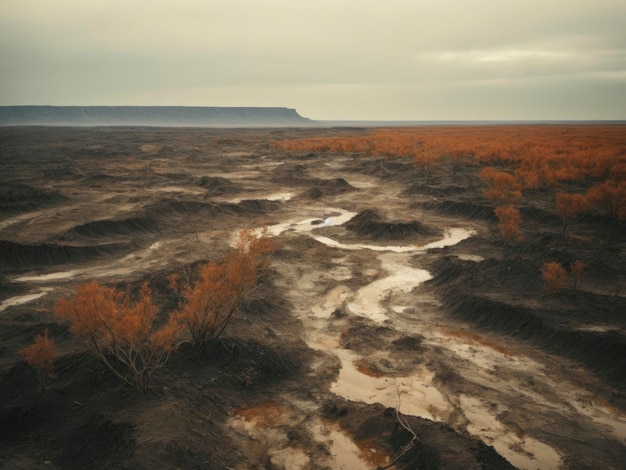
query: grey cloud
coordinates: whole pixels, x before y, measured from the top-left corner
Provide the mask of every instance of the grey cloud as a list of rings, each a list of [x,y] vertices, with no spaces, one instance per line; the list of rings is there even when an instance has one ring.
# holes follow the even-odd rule
[[[583,119],[589,116],[626,119],[624,103],[626,60],[626,5],[621,1],[512,0],[505,2],[452,0],[429,2],[413,0],[363,1],[237,0],[182,0],[175,4],[162,0],[129,2],[120,0],[81,2],[74,0],[5,0],[5,8],[0,13],[0,49],[5,65],[0,73],[0,104],[113,104],[286,105],[317,118],[410,119],[502,118],[555,118],[559,116]]]

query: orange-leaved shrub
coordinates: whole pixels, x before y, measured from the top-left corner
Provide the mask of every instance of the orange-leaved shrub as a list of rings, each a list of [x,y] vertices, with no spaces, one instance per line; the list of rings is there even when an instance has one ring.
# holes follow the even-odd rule
[[[498,207],[493,210],[499,222],[499,228],[501,235],[505,241],[516,240],[520,241],[523,237],[523,233],[520,228],[520,224],[522,219],[519,210],[511,205],[504,207]]]
[[[79,285],[72,296],[60,298],[55,307],[55,317],[69,321],[69,329],[73,336],[80,340],[122,381],[143,391],[148,390],[153,372],[164,365],[176,346],[181,327],[171,319],[158,329],[154,326],[157,309],[152,300],[152,293],[147,283],[143,284],[136,298],[127,292],[114,288],[103,286],[94,281],[87,284]]]
[[[53,339],[49,338],[48,328],[43,333],[35,336],[32,344],[19,350],[19,353],[23,356],[25,361],[31,366],[36,369],[40,391],[44,391],[47,378],[53,376],[54,372],[54,361],[58,355],[56,345]]]
[[[508,173],[496,170],[492,167],[487,166],[480,172],[479,177],[486,183],[487,187],[484,194],[488,198],[500,205],[507,204],[512,204],[516,201],[521,198],[522,194],[520,185],[514,176]]]
[[[541,269],[541,275],[545,286],[551,294],[556,294],[563,289],[567,287],[568,283],[568,274],[559,262],[548,262],[543,265]]]
[[[555,196],[558,211],[562,221],[562,235],[565,235],[569,223],[580,213],[584,211],[588,208],[588,200],[586,196],[579,194],[574,194],[559,192]]]
[[[200,266],[196,281],[181,282],[177,275],[170,276],[170,285],[179,297],[179,307],[172,315],[173,319],[188,330],[193,343],[200,344],[219,337],[239,310],[241,303],[256,286],[260,277],[270,265],[272,253],[277,249],[273,238],[264,230],[259,236],[253,230],[242,230],[234,248],[223,256],[221,260],[209,262]]]
[[[587,192],[588,199],[599,207],[605,209],[619,220],[622,221],[626,220],[626,180],[619,181],[612,179],[607,179],[602,184],[589,188]]]

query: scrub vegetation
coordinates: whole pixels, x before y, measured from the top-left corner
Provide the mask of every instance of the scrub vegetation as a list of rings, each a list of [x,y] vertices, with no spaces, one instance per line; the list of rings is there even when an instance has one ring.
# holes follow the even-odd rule
[[[181,287],[176,274],[170,275],[170,283],[180,299],[180,308],[173,312],[167,313],[160,319],[161,327],[156,327],[158,307],[152,301],[152,291],[146,281],[136,294],[113,287],[101,286],[95,281],[77,286],[73,295],[61,298],[55,306],[55,317],[69,322],[69,330],[74,337],[83,342],[92,353],[120,380],[142,391],[148,390],[154,372],[165,365],[169,357],[180,344],[182,331],[186,330],[192,343],[206,346],[206,341],[215,340],[222,334],[240,305],[257,284],[258,278],[269,266],[270,256],[275,249],[274,244],[266,232],[259,236],[250,230],[243,230],[240,234],[235,248],[224,254],[219,262],[212,261],[201,266],[195,280],[187,279],[187,283]],[[43,373],[50,373],[52,362],[47,330],[45,336],[36,340],[35,346],[25,350],[26,360]]]
[[[626,414],[626,276],[624,204],[626,133],[620,125],[501,125],[373,129],[357,128],[176,129],[160,128],[0,128],[0,342],[0,465],[8,468],[119,469],[154,468],[290,468],[504,469],[619,468],[626,459],[623,421]]]
[[[337,152],[347,154],[371,155],[387,158],[409,157],[420,167],[429,168],[446,159],[482,168],[478,176],[485,182],[485,196],[499,206],[516,203],[527,192],[542,190],[554,192],[566,227],[568,221],[581,211],[607,212],[621,221],[626,220],[626,136],[622,125],[544,125],[501,126],[442,126],[373,130],[361,136],[341,137],[322,137],[272,142],[278,148],[291,151]],[[584,182],[585,191],[575,194],[564,194],[561,187],[574,182]]]

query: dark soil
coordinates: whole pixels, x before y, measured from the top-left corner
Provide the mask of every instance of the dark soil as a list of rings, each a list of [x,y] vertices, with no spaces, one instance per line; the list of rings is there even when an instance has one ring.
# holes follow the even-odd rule
[[[438,233],[435,229],[430,228],[418,221],[385,221],[379,213],[371,208],[360,213],[345,224],[346,229],[353,231],[362,236],[367,237],[373,240],[399,240],[414,239],[420,236],[424,237],[429,236],[433,236]]]
[[[0,128],[0,340],[0,469],[333,468],[338,462],[332,436],[349,436],[366,468],[383,467],[393,461],[397,469],[514,469],[494,446],[529,463],[543,456],[530,454],[535,440],[559,452],[561,468],[623,468],[626,448],[626,227],[605,214],[578,216],[564,236],[551,192],[527,193],[520,205],[524,241],[505,243],[500,239],[492,205],[482,194],[477,167],[445,161],[425,172],[406,159],[284,152],[269,146],[271,139],[361,134],[364,129],[17,128]],[[52,313],[59,297],[92,278],[108,285],[136,288],[147,279],[154,290],[161,322],[177,303],[166,277],[191,272],[199,263],[220,257],[240,229],[292,223],[279,236],[273,267],[220,339],[200,347],[184,344],[155,375],[150,390],[143,394],[121,383],[77,342]],[[440,237],[448,227],[471,227],[474,235],[454,246],[405,255],[413,266],[428,269],[433,278],[409,292],[391,291],[379,300],[393,320],[378,322],[353,314],[341,300],[324,316],[310,313],[338,288],[354,293],[385,275],[382,257],[323,245],[294,224],[309,219],[312,233],[340,237],[345,244],[420,245]],[[323,349],[321,339],[359,357],[364,374],[390,379],[406,378],[425,367],[452,411],[433,420],[398,413],[394,407],[349,400],[331,391],[341,369],[339,358]],[[36,373],[17,352],[47,327],[61,351],[44,391],[40,393]],[[542,284],[539,271],[544,262],[558,261],[568,268],[575,259],[586,262],[585,279],[552,296]],[[503,435],[518,434],[515,443],[502,446],[496,435],[476,428],[467,396],[486,405]],[[359,214],[343,225],[324,228],[324,221],[339,209]],[[478,369],[468,358],[485,352],[499,355],[495,366]],[[295,195],[287,201],[268,197],[278,192]]]

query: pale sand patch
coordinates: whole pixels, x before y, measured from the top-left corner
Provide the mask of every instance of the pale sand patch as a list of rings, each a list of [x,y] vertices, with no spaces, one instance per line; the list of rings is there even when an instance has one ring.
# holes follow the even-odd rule
[[[433,384],[434,374],[421,366],[415,373],[404,377],[374,377],[360,373],[354,363],[361,357],[351,351],[343,349],[338,349],[333,352],[340,358],[342,366],[338,377],[331,387],[331,391],[347,399],[372,404],[379,403],[386,407],[399,408],[401,413],[437,421],[444,421],[453,410],[452,406]]]
[[[39,292],[20,296],[13,297],[5,300],[0,304],[0,312],[5,310],[10,307],[15,306],[22,305],[31,302],[44,296],[52,289],[47,288],[43,288]]]
[[[469,423],[467,427],[468,432],[480,438],[485,442],[491,445],[504,457],[515,466],[522,470],[555,470],[559,468],[561,463],[561,455],[553,448],[529,436],[525,435],[523,429],[511,430],[505,426],[489,411],[489,407],[477,398],[460,394],[459,398],[462,410]]]

